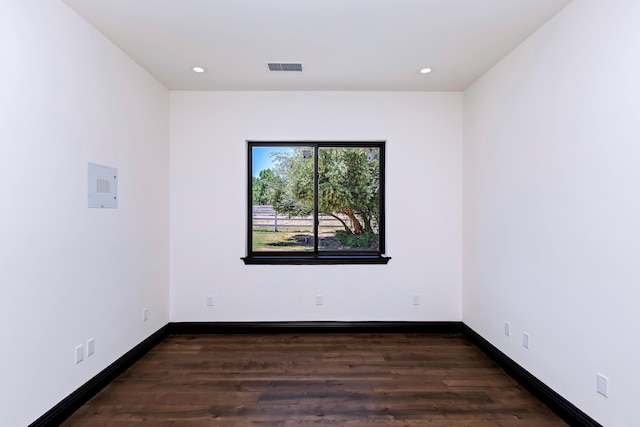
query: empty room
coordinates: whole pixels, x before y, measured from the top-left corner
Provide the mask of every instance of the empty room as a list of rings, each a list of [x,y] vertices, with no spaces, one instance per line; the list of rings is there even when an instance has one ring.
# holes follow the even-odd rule
[[[638,0],[19,0],[0,4],[1,100],[0,190],[3,198],[0,247],[0,314],[4,343],[1,355],[0,426],[61,425],[194,426],[217,425],[452,426],[637,425],[640,336],[629,329],[640,320],[640,222],[640,29]]]

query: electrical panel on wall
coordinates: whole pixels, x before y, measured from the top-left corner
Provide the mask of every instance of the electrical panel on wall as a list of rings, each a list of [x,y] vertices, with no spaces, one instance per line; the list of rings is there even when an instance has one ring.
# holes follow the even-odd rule
[[[117,168],[90,163],[88,165],[88,208],[118,208],[117,189]]]

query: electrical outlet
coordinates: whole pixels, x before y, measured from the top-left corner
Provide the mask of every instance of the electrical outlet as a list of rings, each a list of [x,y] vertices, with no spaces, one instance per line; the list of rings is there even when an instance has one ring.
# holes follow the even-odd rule
[[[83,361],[84,357],[84,346],[82,345],[80,345],[75,348],[75,363],[77,364]]]
[[[95,340],[92,338],[87,341],[87,357],[88,357],[94,354],[95,350]]]
[[[148,319],[148,310],[149,309],[145,308],[143,310],[143,320],[145,323]]]
[[[527,349],[531,348],[530,347],[530,337],[528,333],[524,332],[523,335],[523,347],[525,347]]]
[[[412,297],[412,304],[415,305],[420,305],[420,295],[418,294],[414,294]]]
[[[602,374],[598,373],[597,376],[597,392],[602,395],[606,397],[608,397],[608,378]]]
[[[321,294],[317,295],[316,294],[315,301],[316,305],[323,305],[323,295],[319,295]]]
[[[510,337],[511,333],[511,326],[510,322],[506,321],[504,325],[504,334],[508,337]]]
[[[214,305],[214,299],[212,295],[208,295],[210,296],[207,296],[206,301],[207,306],[211,307],[212,306]]]

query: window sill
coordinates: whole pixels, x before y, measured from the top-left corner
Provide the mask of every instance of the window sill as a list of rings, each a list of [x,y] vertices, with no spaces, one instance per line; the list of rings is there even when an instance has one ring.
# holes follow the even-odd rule
[[[246,265],[326,265],[355,264],[387,264],[391,258],[386,256],[372,255],[356,256],[352,255],[346,256],[333,255],[317,256],[312,255],[306,256],[302,255],[290,256],[254,256],[241,257]]]

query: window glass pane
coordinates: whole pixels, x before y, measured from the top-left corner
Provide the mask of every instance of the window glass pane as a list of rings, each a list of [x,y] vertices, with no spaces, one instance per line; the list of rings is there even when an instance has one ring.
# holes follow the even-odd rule
[[[379,251],[380,193],[380,154],[378,148],[319,147],[318,156],[318,206],[319,222],[318,251],[368,251],[375,252]]]
[[[252,252],[284,251],[303,252],[314,251],[314,231],[313,224],[314,184],[313,180],[314,156],[314,148],[304,147],[252,146],[252,181],[251,185],[252,201]]]

